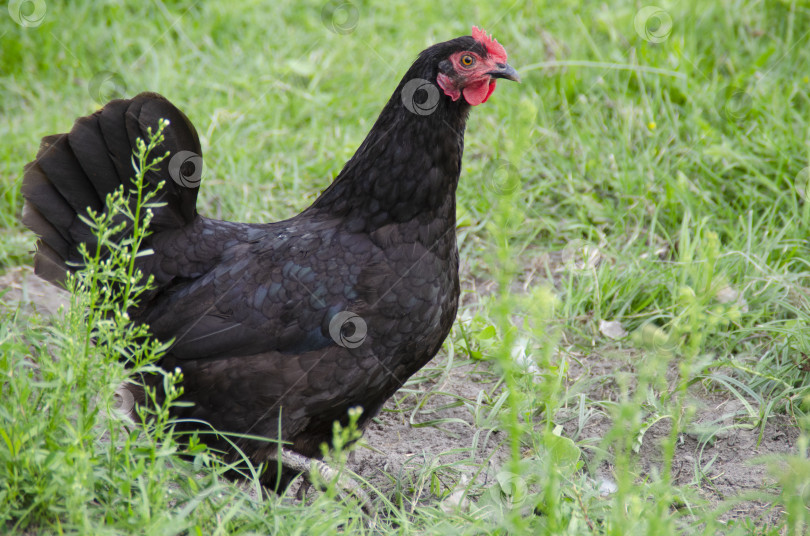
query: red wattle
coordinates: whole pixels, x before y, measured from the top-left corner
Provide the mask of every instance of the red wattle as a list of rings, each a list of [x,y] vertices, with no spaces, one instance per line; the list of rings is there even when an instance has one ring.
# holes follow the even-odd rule
[[[496,82],[495,80],[491,80],[489,84],[489,89],[487,95],[484,100],[485,103],[494,91],[496,86]]]
[[[495,81],[488,78],[469,85],[463,89],[463,94],[465,99],[470,105],[475,106],[480,104],[486,101],[495,89]]]

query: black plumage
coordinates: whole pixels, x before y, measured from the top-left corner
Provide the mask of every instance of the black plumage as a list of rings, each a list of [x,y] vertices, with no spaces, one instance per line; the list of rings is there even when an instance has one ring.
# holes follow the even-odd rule
[[[131,314],[133,321],[147,324],[155,338],[176,341],[158,364],[166,370],[183,369],[183,399],[193,404],[176,410],[176,418],[205,421],[221,431],[277,438],[291,442],[291,449],[307,457],[318,457],[320,444],[331,440],[333,421],[347,422],[347,408],[363,406],[361,426],[376,414],[385,401],[413,374],[438,352],[456,316],[459,288],[455,224],[455,194],[461,166],[464,129],[470,105],[460,91],[473,82],[488,83],[496,78],[518,78],[501,54],[485,38],[465,36],[430,47],[421,54],[400,83],[361,146],[333,182],[308,209],[288,220],[265,224],[232,223],[199,216],[195,209],[196,191],[171,179],[167,160],[146,178],[154,189],[163,180],[160,199],[167,204],[156,211],[146,246],[154,252],[141,260],[140,269],[154,276],[156,284]],[[22,189],[25,200],[23,222],[39,236],[35,261],[37,274],[56,284],[81,264],[77,244],[96,240],[79,217],[89,207],[101,211],[106,194],[130,182],[132,147],[164,118],[171,122],[156,153],[202,152],[196,130],[186,116],[161,95],[146,93],[129,100],[114,100],[92,115],[78,119],[70,133],[44,138],[36,160],[26,166]],[[258,463],[274,457],[275,443],[238,439],[238,445]],[[427,106],[414,111],[402,94],[416,78],[430,83],[414,94],[415,103]],[[473,52],[481,65],[467,73],[454,63],[463,51]],[[229,443],[205,438],[210,445],[229,452]],[[270,463],[264,481],[275,483],[275,464]],[[191,430],[205,427],[188,422],[180,427]],[[438,87],[434,84],[441,74],[449,81]],[[294,474],[287,469],[281,478],[285,482]]]

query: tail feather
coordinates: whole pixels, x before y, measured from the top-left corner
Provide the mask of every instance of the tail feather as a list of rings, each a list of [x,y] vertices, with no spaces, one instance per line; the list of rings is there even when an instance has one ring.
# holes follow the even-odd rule
[[[68,203],[75,213],[83,212],[89,207],[96,211],[100,211],[103,207],[103,201],[83,172],[81,165],[72,150],[68,141],[68,136],[58,136],[39,152],[42,156],[38,156],[39,166],[48,180]]]
[[[84,243],[90,248],[96,243],[91,229],[82,219],[89,208],[98,211],[105,210],[105,197],[123,185],[126,194],[133,194],[132,178],[134,173],[132,161],[138,138],[147,140],[149,127],[155,133],[160,119],[169,119],[170,125],[164,129],[164,142],[153,151],[151,158],[169,152],[170,156],[160,163],[159,168],[146,174],[147,186],[157,193],[155,200],[166,204],[155,210],[151,226],[153,233],[177,229],[193,222],[196,217],[196,202],[197,188],[189,188],[173,180],[169,172],[171,156],[186,150],[201,155],[201,148],[196,131],[187,117],[162,96],[152,93],[143,93],[132,99],[112,101],[94,114],[78,119],[69,133],[44,137],[36,160],[26,165],[23,178],[22,191],[25,202],[22,222],[39,236],[35,258],[35,272],[46,280],[56,283],[62,283],[67,272],[81,267],[79,244]],[[130,229],[126,229],[118,239],[124,238]]]
[[[99,113],[77,119],[69,137],[69,143],[84,172],[96,191],[100,199],[105,199],[107,193],[115,190],[120,184],[118,177],[123,176],[132,169],[130,162],[124,162],[121,169],[117,168],[101,129]]]
[[[117,171],[116,177],[127,177],[132,175],[131,159],[133,147],[129,140],[124,119],[130,100],[112,100],[99,111],[92,115],[98,116],[101,135],[109,155]]]
[[[201,156],[202,152],[196,130],[187,116],[165,99],[147,99],[139,110],[138,120],[141,136],[146,136],[147,127],[156,125],[160,119],[168,119],[172,127],[164,131],[164,142],[157,150],[168,150],[173,155],[182,150],[188,150]],[[165,200],[171,209],[156,216],[155,226],[165,225],[170,228],[179,225],[179,221],[172,219],[164,223],[157,218],[164,216],[181,217],[183,222],[192,222],[196,216],[196,199],[198,192],[198,188],[189,188],[180,186],[170,178],[168,168],[170,159],[166,159],[161,164],[160,171],[152,171],[146,175],[152,184],[157,184],[161,181],[168,181],[171,193]]]
[[[35,208],[37,213],[44,215],[47,220],[59,233],[66,241],[70,241],[69,230],[75,218],[75,212],[69,204],[47,177],[45,173],[36,161],[26,164],[21,190],[26,202],[23,211],[23,215],[33,213],[27,206]],[[44,232],[30,226],[28,222],[23,222],[38,234],[44,234]]]
[[[66,276],[70,269],[59,253],[53,250],[47,243],[39,244],[34,264],[35,273],[40,277],[55,284],[64,285]]]
[[[60,232],[58,227],[56,227],[41,214],[33,205],[26,203],[23,209],[22,218],[23,223],[30,228],[37,228],[41,234],[41,240],[50,247],[58,254],[61,259],[66,259],[70,251],[70,247],[68,239]]]

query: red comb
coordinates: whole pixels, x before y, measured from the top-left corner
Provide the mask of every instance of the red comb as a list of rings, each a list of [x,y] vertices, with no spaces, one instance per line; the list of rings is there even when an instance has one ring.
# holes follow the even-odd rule
[[[485,31],[473,25],[472,32],[472,37],[486,47],[488,55],[500,63],[507,63],[507,54],[502,45],[498,43],[495,39],[487,35]]]

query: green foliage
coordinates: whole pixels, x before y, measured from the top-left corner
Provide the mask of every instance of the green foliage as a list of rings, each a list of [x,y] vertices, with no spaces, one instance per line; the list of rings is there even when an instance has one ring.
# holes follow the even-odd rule
[[[91,213],[87,221],[99,240],[94,251],[82,250],[87,268],[68,277],[66,286],[71,293],[71,304],[55,317],[53,326],[25,325],[18,316],[8,313],[9,339],[32,342],[30,351],[23,343],[4,346],[2,365],[5,381],[0,384],[4,425],[0,433],[4,441],[0,444],[1,520],[10,530],[89,530],[92,518],[120,520],[119,529],[134,528],[132,516],[122,516],[122,505],[145,509],[156,528],[171,522],[164,509],[169,502],[166,490],[173,479],[167,477],[167,467],[172,467],[178,447],[173,441],[168,410],[179,394],[175,386],[182,378],[172,373],[164,378],[167,396],[151,416],[141,412],[142,432],[124,428],[122,413],[132,409],[131,398],[126,391],[114,398],[120,384],[142,373],[150,372],[166,346],[146,338],[147,328],[130,324],[126,311],[151,284],[135,267],[141,241],[146,237],[152,194],[143,192],[143,175],[161,159],[148,160],[148,154],[161,139],[158,131],[148,145],[142,144],[134,162],[137,199],[133,208],[120,190],[107,198],[107,211],[102,214]],[[110,239],[125,228],[131,229],[130,237],[117,243]],[[120,363],[121,356],[127,359],[129,370]]]

